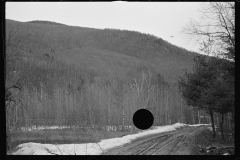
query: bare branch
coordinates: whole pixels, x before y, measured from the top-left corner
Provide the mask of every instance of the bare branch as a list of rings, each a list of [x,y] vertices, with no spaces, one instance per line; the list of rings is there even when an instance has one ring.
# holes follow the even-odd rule
[[[228,2],[230,3],[222,2],[212,2],[210,3],[205,3],[200,10],[203,16],[202,17],[202,21],[190,21],[190,23],[184,27],[182,31],[185,35],[189,35],[191,38],[191,40],[194,40],[201,45],[201,48],[204,48],[209,47],[209,49],[203,49],[205,50],[200,49],[200,51],[205,51],[203,50],[209,51],[212,53],[210,54],[219,53],[217,54],[224,53],[228,54],[228,58],[236,57],[229,54],[235,54],[234,52],[235,44],[235,12],[234,3]],[[211,39],[211,43],[209,43],[209,39]],[[229,53],[229,52],[233,52],[233,53]]]

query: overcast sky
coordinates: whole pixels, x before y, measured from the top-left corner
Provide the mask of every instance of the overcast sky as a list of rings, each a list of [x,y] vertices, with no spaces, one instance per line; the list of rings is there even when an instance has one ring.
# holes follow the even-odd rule
[[[199,47],[194,43],[189,42],[189,40],[181,34],[182,27],[189,23],[190,19],[200,19],[198,9],[201,3],[193,2],[6,2],[6,19],[10,19],[20,21],[22,22],[34,20],[43,20],[52,21],[69,25],[86,27],[97,28],[111,28],[131,30],[140,31],[140,32],[152,34],[165,40],[175,45],[197,52]]]

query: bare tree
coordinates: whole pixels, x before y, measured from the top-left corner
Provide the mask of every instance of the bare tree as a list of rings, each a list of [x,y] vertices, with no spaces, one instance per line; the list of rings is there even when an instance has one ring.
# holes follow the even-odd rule
[[[124,82],[120,81],[121,80],[117,78],[115,82],[116,84],[114,88],[113,86],[112,93],[113,94],[115,99],[111,100],[111,103],[115,105],[119,108],[121,108],[122,125],[122,130],[124,130],[125,122],[125,108],[126,108],[124,104],[123,103],[124,99],[124,95],[127,91],[124,85],[127,85]]]
[[[17,116],[18,116],[17,110],[19,105],[28,110],[23,102],[22,97],[18,95],[23,89],[23,87],[25,79],[24,80],[25,75],[20,73],[17,69],[19,63],[22,59],[22,54],[24,53],[23,44],[24,40],[30,36],[28,35],[25,37],[20,35],[18,30],[11,29],[6,36],[5,45],[6,48],[5,53],[5,68],[4,72],[5,78],[5,110],[7,115],[11,115],[11,116],[15,115],[16,119],[16,121],[18,120]],[[7,120],[6,127],[7,149],[10,149],[11,138],[10,131],[10,127],[8,122],[8,118]]]
[[[224,57],[228,59],[235,60],[235,2],[211,2],[209,3],[203,3],[200,9],[201,15],[202,15],[201,20],[197,21],[192,21],[187,25],[183,29],[183,33],[188,35],[197,42],[202,45],[200,51],[214,55],[218,55]]]
[[[143,100],[142,106],[145,110],[147,106],[148,106],[150,98],[150,96],[149,96],[152,89],[151,86],[151,78],[152,74],[149,70],[148,75],[147,74],[143,72],[142,73],[141,77],[140,77],[138,82],[136,78],[134,78],[134,82],[131,85],[132,90],[137,94],[139,98]],[[146,83],[146,88],[144,91],[144,83]],[[141,92],[143,97],[139,97],[141,96]],[[148,76],[148,79],[147,77]]]

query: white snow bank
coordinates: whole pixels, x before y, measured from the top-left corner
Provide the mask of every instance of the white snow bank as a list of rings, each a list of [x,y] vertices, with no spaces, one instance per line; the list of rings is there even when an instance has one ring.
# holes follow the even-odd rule
[[[75,144],[58,144],[56,145],[52,144],[30,143],[26,143],[18,145],[18,150],[14,153],[12,154],[17,155],[50,155],[54,154],[63,155],[98,155],[109,149],[127,144],[136,139],[144,136],[154,134],[171,131],[175,130],[178,128],[188,126],[194,126],[207,125],[205,124],[193,125],[189,125],[181,123],[176,123],[172,125],[162,126],[156,127],[156,129],[143,131],[136,134],[129,135],[119,138],[106,139],[102,140],[98,143]]]
[[[47,130],[62,129],[70,129],[70,126],[34,126],[34,125],[30,127],[21,127],[21,130],[24,131],[35,131],[46,130],[47,128]]]
[[[206,125],[207,126],[212,124],[195,124],[193,125],[187,125],[190,126],[202,126]]]

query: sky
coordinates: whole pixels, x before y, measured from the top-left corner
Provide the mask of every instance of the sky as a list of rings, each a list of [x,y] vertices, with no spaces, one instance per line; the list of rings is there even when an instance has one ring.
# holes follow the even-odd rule
[[[117,1],[113,2],[6,2],[6,19],[10,19],[23,22],[35,20],[42,20],[51,21],[73,26],[77,26],[95,28],[109,28],[129,30],[139,31],[139,32],[151,34],[161,38],[173,44],[192,51],[199,52],[199,46],[194,42],[189,40],[189,38],[181,32],[184,26],[188,24],[192,18],[192,20],[198,20],[200,17],[199,9],[201,2],[124,2]]]

